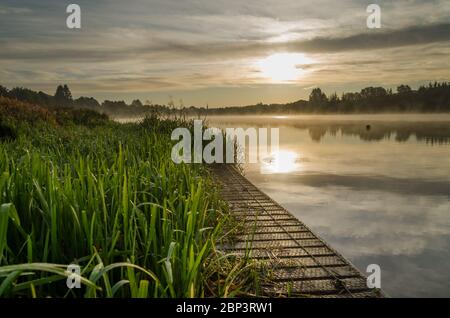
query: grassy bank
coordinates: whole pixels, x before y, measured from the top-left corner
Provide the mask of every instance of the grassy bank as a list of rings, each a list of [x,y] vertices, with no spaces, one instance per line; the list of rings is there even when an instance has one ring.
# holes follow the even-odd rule
[[[216,253],[215,244],[224,231],[223,207],[213,183],[203,165],[176,165],[170,159],[172,129],[190,124],[177,120],[161,120],[153,116],[138,124],[121,124],[110,121],[103,116],[91,112],[59,110],[53,111],[8,99],[0,98],[0,297],[73,297],[183,297],[222,296],[230,291],[230,282],[220,277],[223,255]],[[67,289],[66,282],[68,264],[77,264],[81,266],[82,289]]]

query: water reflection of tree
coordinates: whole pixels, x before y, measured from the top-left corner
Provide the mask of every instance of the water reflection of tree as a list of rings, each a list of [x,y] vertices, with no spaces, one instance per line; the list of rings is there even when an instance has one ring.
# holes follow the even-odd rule
[[[243,121],[244,127],[248,127],[250,123],[253,128],[282,127],[290,127],[303,130],[307,130],[311,139],[316,142],[321,142],[325,136],[347,136],[356,137],[364,141],[371,142],[376,142],[386,140],[394,140],[397,142],[406,142],[413,138],[431,145],[437,145],[450,144],[450,121],[411,121],[407,122],[403,121],[361,120],[344,120],[338,119],[322,120],[309,119],[300,121],[295,119],[283,121],[281,127],[278,123],[274,124],[270,119],[259,121],[253,117],[249,117],[249,121]],[[220,122],[222,127],[239,127],[240,123],[225,120]]]
[[[406,123],[402,122],[379,122],[368,125],[365,123],[343,122],[317,122],[315,123],[297,123],[293,125],[296,128],[308,130],[310,136],[313,141],[320,142],[326,136],[336,136],[340,134],[346,136],[355,136],[365,141],[376,141],[389,140],[393,139],[398,142],[405,142],[415,137],[418,141],[422,141],[432,145],[437,144],[445,144],[450,143],[450,123],[446,122],[410,122]]]

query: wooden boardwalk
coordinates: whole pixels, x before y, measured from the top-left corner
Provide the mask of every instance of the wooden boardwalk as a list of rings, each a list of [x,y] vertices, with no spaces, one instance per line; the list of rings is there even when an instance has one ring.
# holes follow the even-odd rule
[[[231,246],[226,247],[227,250],[243,256],[250,251],[250,258],[262,260],[270,278],[270,282],[262,286],[262,291],[265,296],[322,297],[383,297],[382,291],[369,289],[366,284],[366,278],[348,261],[314,233],[304,224],[266,195],[244,177],[233,165],[214,165],[212,169],[214,175],[221,186],[221,194],[223,199],[228,202],[231,212],[242,227],[242,232],[238,234],[236,239]]]

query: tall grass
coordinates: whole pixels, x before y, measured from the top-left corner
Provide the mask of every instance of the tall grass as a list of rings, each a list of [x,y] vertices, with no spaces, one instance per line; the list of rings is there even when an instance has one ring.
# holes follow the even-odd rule
[[[170,133],[173,128],[188,123],[175,120],[162,121],[152,116],[140,124],[122,124],[107,122],[91,127],[74,124],[62,128],[45,123],[34,125],[24,124],[17,128],[20,133],[16,140],[0,142],[0,297],[18,296],[38,297],[200,297],[212,294],[210,290],[205,290],[214,262],[209,259],[218,252],[213,247],[222,233],[223,207],[207,171],[200,165],[176,165],[170,159],[171,144]],[[67,289],[66,279],[71,273],[66,270],[69,264],[80,264],[82,289]]]

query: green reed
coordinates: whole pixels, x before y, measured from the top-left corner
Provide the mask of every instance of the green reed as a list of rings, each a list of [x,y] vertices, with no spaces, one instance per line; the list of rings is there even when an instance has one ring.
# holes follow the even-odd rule
[[[176,165],[170,159],[171,146],[170,133],[173,128],[189,123],[176,120],[162,120],[152,117],[139,124],[120,124],[111,122],[91,128],[74,124],[67,127],[55,127],[44,124],[18,126],[19,136],[15,141],[0,142],[0,297],[199,297],[210,295],[211,291],[205,290],[206,282],[213,271],[211,257],[217,254],[215,243],[222,234],[224,206],[219,199],[213,182],[202,165]],[[81,289],[67,289],[66,279],[71,273],[66,271],[68,264],[78,264],[81,268]]]

